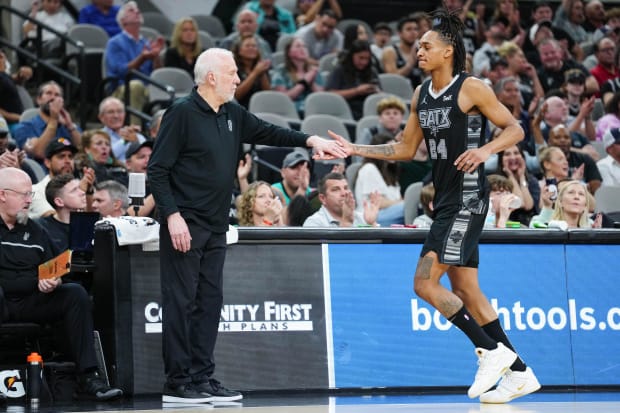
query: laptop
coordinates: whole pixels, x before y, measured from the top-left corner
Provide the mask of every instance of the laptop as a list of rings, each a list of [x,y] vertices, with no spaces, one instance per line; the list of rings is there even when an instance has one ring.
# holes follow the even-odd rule
[[[70,216],[69,235],[69,248],[72,252],[71,259],[71,270],[75,272],[85,272],[94,270],[94,230],[95,224],[100,218],[99,212],[71,212]]]

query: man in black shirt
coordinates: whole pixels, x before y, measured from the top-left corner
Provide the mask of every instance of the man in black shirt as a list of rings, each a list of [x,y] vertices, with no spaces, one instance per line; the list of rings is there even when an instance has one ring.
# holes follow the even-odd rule
[[[484,173],[484,163],[491,155],[516,144],[523,139],[524,132],[517,121],[484,82],[465,73],[465,48],[462,37],[462,23],[457,14],[438,11],[433,13],[433,27],[421,37],[418,59],[420,68],[430,73],[430,78],[417,88],[411,101],[411,113],[400,142],[382,145],[354,145],[332,133],[333,137],[343,144],[349,154],[394,161],[411,159],[424,138],[433,164],[433,182],[436,192],[433,202],[434,220],[422,250],[414,278],[414,291],[466,334],[475,346],[479,366],[474,382],[468,391],[469,398],[479,397],[482,403],[504,403],[538,390],[540,385],[532,370],[518,357],[500,324],[497,314],[480,288],[478,281],[478,243],[489,205],[489,186]],[[495,139],[485,144],[485,127],[487,119],[502,131]],[[440,279],[446,272],[450,278],[451,291],[442,286]],[[488,390],[500,380],[496,390]]]
[[[81,285],[71,283],[63,284],[60,278],[38,280],[38,266],[54,257],[54,249],[47,233],[40,225],[28,218],[29,205],[32,199],[32,185],[29,176],[24,172],[16,168],[0,169],[0,262],[0,308],[4,308],[4,316],[0,321],[35,322],[43,323],[63,321],[69,344],[69,350],[74,359],[78,373],[79,394],[96,400],[107,400],[121,396],[123,391],[108,386],[99,375],[93,340],[93,323],[91,313],[91,303],[87,293]]]
[[[198,85],[189,96],[178,100],[165,112],[149,163],[148,172],[152,192],[162,218],[160,236],[160,261],[163,313],[163,347],[165,371],[167,378],[162,397],[164,402],[199,403],[213,401],[230,401],[242,398],[240,393],[226,389],[213,376],[215,367],[213,353],[217,336],[223,296],[222,288],[229,206],[242,143],[297,147],[313,147],[316,153],[314,158],[331,159],[345,155],[342,145],[332,141],[275,126],[261,120],[237,104],[231,103],[236,87],[240,82],[232,52],[212,47],[198,57],[195,67],[195,80]]]

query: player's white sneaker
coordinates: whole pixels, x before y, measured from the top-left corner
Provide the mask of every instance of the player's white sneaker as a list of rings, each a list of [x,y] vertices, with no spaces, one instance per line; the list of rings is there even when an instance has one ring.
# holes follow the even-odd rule
[[[522,372],[509,370],[500,381],[496,389],[483,393],[480,397],[480,401],[483,403],[506,403],[516,398],[521,397],[534,392],[542,387],[530,367],[527,367],[525,371]]]
[[[500,342],[496,349],[490,350],[479,348],[474,349],[479,359],[478,362],[479,367],[473,383],[468,390],[468,397],[474,398],[479,396],[495,385],[502,376],[506,373],[517,358],[517,354],[512,351]]]

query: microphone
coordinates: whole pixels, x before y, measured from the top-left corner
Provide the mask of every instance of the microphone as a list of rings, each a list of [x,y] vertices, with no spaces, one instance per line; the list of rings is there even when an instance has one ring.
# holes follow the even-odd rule
[[[129,173],[128,190],[128,196],[130,199],[130,205],[133,205],[134,209],[135,215],[138,216],[139,207],[144,204],[144,198],[146,193],[145,188],[145,180],[146,178],[145,173]]]

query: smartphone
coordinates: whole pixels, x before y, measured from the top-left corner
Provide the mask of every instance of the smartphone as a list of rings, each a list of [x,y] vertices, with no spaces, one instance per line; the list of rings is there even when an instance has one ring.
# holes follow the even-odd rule
[[[557,182],[556,178],[545,178],[545,183],[547,188],[552,194],[550,198],[554,202],[557,198],[557,194],[558,190],[557,186]]]

